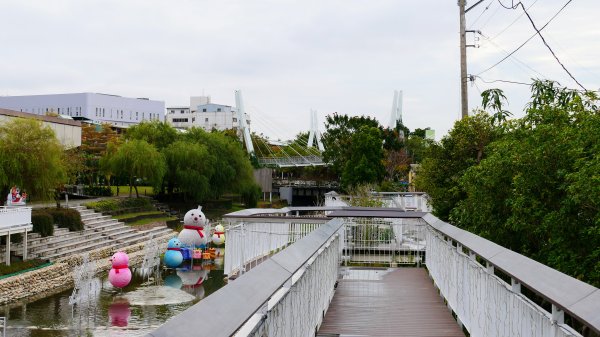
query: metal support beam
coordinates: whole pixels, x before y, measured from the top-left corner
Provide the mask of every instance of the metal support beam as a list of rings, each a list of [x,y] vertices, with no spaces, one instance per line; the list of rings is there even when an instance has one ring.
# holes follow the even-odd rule
[[[7,236],[6,246],[6,250],[5,259],[6,257],[5,263],[8,267],[10,264],[10,254],[11,236],[10,231],[8,231]]]

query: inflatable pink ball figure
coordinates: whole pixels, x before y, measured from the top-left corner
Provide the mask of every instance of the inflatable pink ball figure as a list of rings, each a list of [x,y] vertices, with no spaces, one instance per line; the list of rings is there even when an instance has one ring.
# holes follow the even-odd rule
[[[109,281],[113,286],[118,288],[122,288],[126,286],[130,283],[132,276],[131,272],[128,266],[128,257],[126,253],[122,252],[117,252],[111,257],[112,267],[109,273],[108,277]]]

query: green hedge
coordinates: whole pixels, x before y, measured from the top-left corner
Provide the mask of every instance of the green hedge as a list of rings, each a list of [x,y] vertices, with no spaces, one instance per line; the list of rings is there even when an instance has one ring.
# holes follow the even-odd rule
[[[90,196],[112,196],[112,192],[110,187],[106,186],[85,186],[84,189],[84,194]]]
[[[150,210],[154,209],[151,199],[147,198],[120,198],[118,199],[108,199],[84,204],[87,208],[92,208],[96,211],[101,212],[108,212],[117,211],[123,209],[135,208],[139,208],[142,210]]]
[[[50,236],[54,234],[54,221],[53,217],[49,213],[44,210],[34,209],[32,212],[32,216],[33,232],[41,234],[42,237]]]
[[[45,211],[53,217],[54,222],[58,227],[63,228],[67,228],[71,231],[79,231],[84,229],[84,225],[81,219],[80,213],[76,210],[64,208],[46,208]]]

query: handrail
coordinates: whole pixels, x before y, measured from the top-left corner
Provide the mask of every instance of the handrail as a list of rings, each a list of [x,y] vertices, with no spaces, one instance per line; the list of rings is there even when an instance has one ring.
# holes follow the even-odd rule
[[[555,307],[567,313],[598,333],[600,333],[600,317],[598,311],[600,300],[600,289],[594,287],[540,263],[469,232],[456,227],[445,222],[428,213],[422,218],[435,230],[483,259],[491,265],[552,303]]]
[[[266,305],[283,286],[293,282],[293,277],[304,268],[305,264],[323,248],[336,234],[344,226],[343,219],[334,219],[323,225],[299,241],[265,261],[231,283],[205,298],[200,302],[173,318],[148,335],[156,337],[189,335],[191,331],[197,334],[209,336],[230,336],[234,334],[250,319]],[[196,329],[202,329],[201,333]]]

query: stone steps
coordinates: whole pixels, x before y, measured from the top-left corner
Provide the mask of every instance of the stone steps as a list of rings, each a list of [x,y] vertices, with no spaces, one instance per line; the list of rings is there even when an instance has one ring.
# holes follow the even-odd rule
[[[84,226],[84,231],[70,232],[66,229],[55,228],[55,235],[43,238],[36,233],[28,235],[28,257],[38,257],[43,259],[54,260],[67,256],[78,254],[100,248],[122,249],[128,246],[146,241],[152,238],[169,238],[175,236],[176,232],[166,227],[156,227],[142,232],[109,216],[97,213],[82,206],[70,207],[80,212]],[[12,244],[11,249],[16,254],[22,253],[22,244]]]

